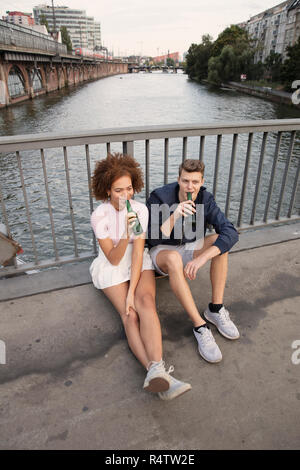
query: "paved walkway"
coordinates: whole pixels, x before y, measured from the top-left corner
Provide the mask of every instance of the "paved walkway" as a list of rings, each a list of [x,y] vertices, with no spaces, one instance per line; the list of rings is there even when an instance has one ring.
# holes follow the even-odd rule
[[[299,449],[300,423],[300,365],[292,363],[292,354],[300,359],[300,347],[298,354],[292,347],[293,342],[300,339],[300,239],[229,254],[230,266],[226,292],[226,304],[241,333],[241,338],[236,341],[225,340],[212,325],[212,331],[223,354],[223,362],[210,365],[199,356],[189,320],[172,294],[167,279],[157,280],[157,305],[163,328],[164,356],[167,363],[175,366],[174,376],[192,383],[192,390],[176,400],[164,402],[157,397],[142,390],[145,373],[128,349],[118,316],[103,295],[88,284],[0,302],[0,339],[6,343],[7,365],[0,365],[0,449],[267,449]],[[190,285],[200,310],[205,308],[210,299],[209,264]]]

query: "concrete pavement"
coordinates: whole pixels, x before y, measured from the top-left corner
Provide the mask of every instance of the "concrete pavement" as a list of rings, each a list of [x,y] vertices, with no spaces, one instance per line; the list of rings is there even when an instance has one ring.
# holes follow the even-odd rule
[[[171,292],[167,279],[157,280],[157,304],[163,331],[164,357],[167,365],[175,365],[174,377],[192,383],[192,390],[172,402],[163,402],[156,396],[142,390],[145,372],[130,352],[117,314],[103,295],[90,284],[81,285],[0,302],[0,338],[6,345],[7,365],[0,365],[0,449],[298,449],[300,439],[300,364],[292,363],[292,357],[300,359],[300,240],[296,239],[272,245],[231,253],[225,303],[241,333],[240,340],[231,341],[222,337],[212,325],[212,332],[223,354],[223,360],[218,364],[209,364],[199,356],[190,321]],[[209,264],[190,285],[200,310],[203,311],[210,299]],[[291,345],[299,339],[298,353]]]

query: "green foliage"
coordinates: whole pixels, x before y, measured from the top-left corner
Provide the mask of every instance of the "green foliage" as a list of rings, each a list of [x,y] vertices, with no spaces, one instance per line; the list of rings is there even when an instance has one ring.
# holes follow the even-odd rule
[[[296,80],[300,80],[300,36],[294,46],[288,46],[286,50],[287,50],[288,56],[281,69],[281,80],[284,84],[287,91],[295,91],[291,87],[292,83]]]
[[[269,80],[274,83],[284,84],[287,90],[292,91],[291,86],[294,80],[300,80],[300,37],[295,45],[287,47],[288,59],[282,64],[282,55],[272,51],[266,59],[264,64],[260,61],[254,64],[254,56],[261,46],[254,47],[253,42],[248,36],[247,32],[241,28],[235,25],[231,25],[220,34],[215,42],[212,41],[212,37],[208,35],[204,35],[200,44],[191,44],[186,57],[185,70],[189,77],[196,80],[202,80],[207,79],[211,83],[219,85],[223,82],[234,81],[240,81],[240,74],[246,74],[248,80],[253,80],[258,81],[263,78]]]
[[[235,52],[233,46],[227,45],[223,47],[221,54],[217,57],[211,57],[209,61],[208,68],[208,81],[214,84],[220,85],[224,80],[224,82],[238,79],[237,75],[238,65],[238,57]]]
[[[175,65],[175,63],[174,59],[173,59],[169,57],[168,57],[166,61],[166,65],[169,67],[171,67]]]
[[[63,25],[60,29],[62,38],[62,43],[66,45],[67,47],[67,51],[71,52],[72,50],[72,44],[70,36],[66,27],[64,26]]]
[[[49,27],[48,22],[45,15],[43,14],[40,15],[39,23],[40,21],[40,25],[45,25],[47,29],[47,31],[49,31]]]
[[[220,55],[224,47],[229,45],[233,47],[236,53],[241,54],[245,47],[249,47],[250,40],[249,40],[247,32],[243,29],[235,25],[230,25],[232,26],[226,28],[222,33],[220,33],[217,39],[214,43],[212,48],[211,55],[216,56]]]
[[[193,78],[199,80],[206,79],[208,71],[208,62],[211,55],[212,44],[212,37],[208,35],[202,35],[202,43],[198,45],[196,44],[192,44],[189,49],[186,58],[186,62],[185,69],[190,78]]]
[[[279,81],[281,77],[282,62],[282,58],[281,54],[271,51],[269,55],[265,60],[265,72],[266,78],[270,79],[273,82]]]

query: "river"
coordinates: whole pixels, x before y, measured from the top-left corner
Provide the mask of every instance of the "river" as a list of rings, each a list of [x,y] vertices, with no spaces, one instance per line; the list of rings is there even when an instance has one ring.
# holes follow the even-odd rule
[[[63,132],[146,125],[223,122],[267,119],[300,118],[300,110],[230,90],[215,89],[190,81],[186,74],[138,73],[139,74],[118,75],[81,85],[75,88],[63,89],[11,107],[0,110],[0,132],[2,136],[51,132]],[[37,247],[42,259],[53,255],[53,250],[46,196],[44,191],[41,159],[38,152],[21,152],[25,178]],[[25,248],[24,259],[32,260],[31,241],[26,216],[17,163],[14,154],[1,155],[0,165],[1,185],[13,235]],[[62,150],[45,150],[52,205],[55,217],[58,248],[62,250],[64,255],[73,253],[73,242],[69,217],[63,157]],[[85,156],[83,148],[74,147],[69,149],[69,160],[73,203],[80,250],[86,251],[90,249],[91,239]],[[239,136],[229,218],[236,224],[247,146],[247,135]],[[224,210],[230,162],[232,136],[223,136],[217,201]],[[256,134],[253,143],[244,219],[247,223],[252,206],[262,134]],[[262,175],[261,193],[257,213],[258,220],[263,214],[276,139],[276,135],[269,133]],[[150,164],[150,190],[163,184],[163,140],[151,143]],[[204,156],[204,162],[206,166],[205,185],[212,192],[216,146],[216,136],[206,137]],[[278,164],[278,168],[270,210],[270,216],[274,216],[289,142],[289,135],[284,133]],[[176,180],[178,166],[182,157],[182,139],[171,139],[170,143],[169,182]],[[282,214],[286,214],[296,166],[300,157],[300,143],[297,137],[295,144],[287,185],[286,196],[283,202]],[[189,138],[187,158],[199,158],[199,138]],[[96,160],[105,157],[105,145],[97,145],[90,148],[93,169]],[[135,143],[135,155],[144,168],[144,143]],[[294,214],[300,210],[300,197],[298,192],[295,203]],[[122,151],[121,144],[112,144],[112,151]],[[145,192],[136,197],[144,202]]]

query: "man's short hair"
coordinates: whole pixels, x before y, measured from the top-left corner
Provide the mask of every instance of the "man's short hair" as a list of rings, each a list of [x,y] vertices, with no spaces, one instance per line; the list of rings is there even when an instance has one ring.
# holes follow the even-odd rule
[[[186,159],[179,167],[179,176],[181,175],[182,171],[183,170],[184,170],[188,172],[199,172],[204,176],[205,165],[204,164],[202,161],[194,159]]]

